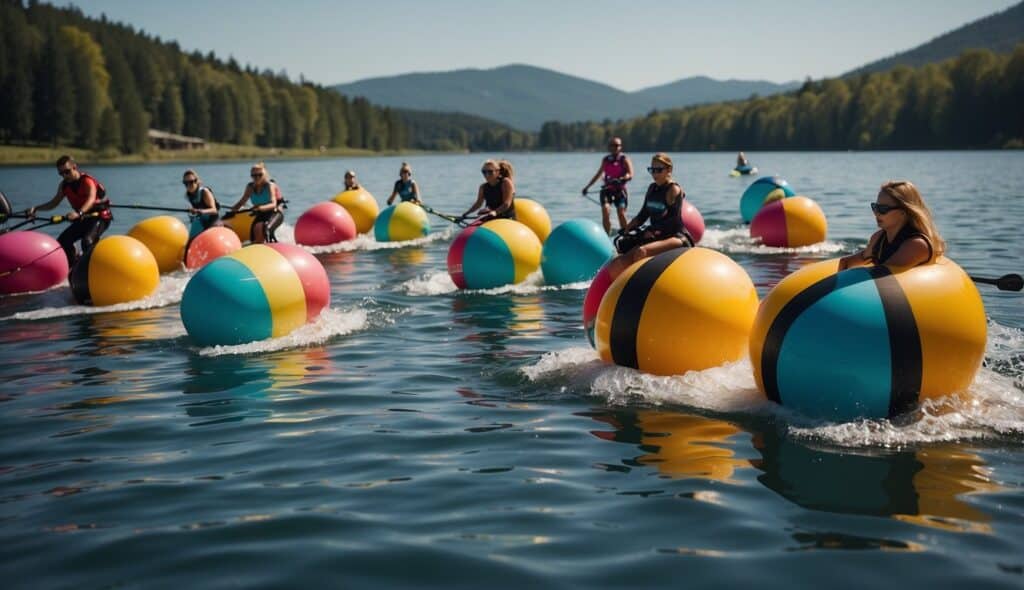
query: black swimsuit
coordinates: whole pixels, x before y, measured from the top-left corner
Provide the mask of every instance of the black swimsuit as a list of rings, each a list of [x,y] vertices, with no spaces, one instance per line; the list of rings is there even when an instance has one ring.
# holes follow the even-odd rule
[[[926,236],[909,225],[905,225],[897,234],[892,242],[888,242],[887,234],[883,230],[870,254],[869,259],[875,264],[884,264],[891,256],[895,254],[904,243],[909,240],[915,238],[922,238],[928,246],[929,250],[928,262],[931,260],[934,251],[932,245]]]
[[[496,211],[503,203],[502,181],[495,186],[485,182],[482,186],[486,207],[492,211]],[[514,207],[514,195],[512,202],[507,210],[501,214],[497,214],[497,218],[511,219],[514,220],[516,219]]]

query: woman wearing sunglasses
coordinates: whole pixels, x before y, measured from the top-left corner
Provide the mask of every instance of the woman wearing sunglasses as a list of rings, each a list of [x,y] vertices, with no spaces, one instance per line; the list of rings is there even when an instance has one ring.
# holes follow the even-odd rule
[[[494,219],[502,218],[516,220],[514,202],[515,187],[512,179],[514,173],[511,163],[505,160],[497,161],[488,159],[484,162],[481,169],[485,182],[479,186],[477,198],[473,205],[461,216],[465,218],[482,206],[486,205],[479,210],[477,224]]]
[[[252,166],[250,173],[252,181],[248,183],[242,196],[224,217],[228,218],[236,214],[241,206],[251,199],[252,204],[251,213],[255,218],[251,228],[250,237],[251,243],[277,242],[273,232],[283,223],[284,216],[280,209],[283,200],[279,188],[274,181],[269,178],[269,174],[264,163],[260,162]]]
[[[945,244],[939,234],[929,210],[916,186],[908,181],[889,181],[882,185],[875,202],[870,203],[879,230],[872,235],[865,249],[840,259],[839,270],[871,264],[883,264],[895,267],[911,267],[932,262],[944,253]]]
[[[682,205],[685,198],[685,192],[672,176],[673,165],[670,157],[662,152],[653,156],[648,171],[655,180],[648,187],[641,210],[626,226],[616,241],[616,246],[620,254],[609,263],[608,270],[613,279],[634,262],[680,247],[693,247],[693,241],[683,224]]]
[[[189,204],[188,212],[191,220],[189,231],[189,236],[186,250],[193,239],[201,232],[211,227],[223,225],[219,215],[219,206],[211,189],[203,184],[196,171],[188,168],[183,174],[182,183],[185,188],[185,197]]]

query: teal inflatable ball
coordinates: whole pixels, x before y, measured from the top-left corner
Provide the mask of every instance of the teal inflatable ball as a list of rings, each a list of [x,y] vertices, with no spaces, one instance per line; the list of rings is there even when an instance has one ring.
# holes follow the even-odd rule
[[[547,285],[558,285],[591,280],[597,272],[614,254],[614,247],[602,228],[596,222],[586,219],[572,219],[560,225],[549,235],[542,248],[541,268]]]
[[[387,208],[379,214],[374,223],[374,231],[375,239],[379,242],[394,242],[405,241],[420,238],[430,234],[430,223],[425,210],[421,207],[411,202],[403,202]]]
[[[769,202],[793,196],[796,194],[787,181],[778,176],[761,177],[752,183],[744,192],[740,201],[740,210],[743,222],[750,223],[764,204]]]

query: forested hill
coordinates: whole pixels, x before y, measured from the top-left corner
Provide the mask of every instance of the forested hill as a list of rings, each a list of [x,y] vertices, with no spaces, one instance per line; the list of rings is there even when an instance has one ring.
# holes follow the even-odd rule
[[[363,96],[376,103],[397,108],[441,112],[460,112],[496,120],[515,129],[534,132],[546,121],[614,120],[642,115],[654,109],[676,108],[699,103],[746,98],[753,94],[766,95],[795,89],[798,83],[778,84],[764,81],[716,80],[701,75],[633,92],[626,92],[604,84],[539,67],[515,64],[489,69],[463,69],[445,72],[417,73],[368,79],[334,86],[337,91],[353,96]]]
[[[19,0],[0,0],[0,129],[0,143],[39,143],[79,147],[107,152],[137,153],[147,149],[147,130],[151,128],[198,137],[215,142],[273,147],[347,147],[379,150],[403,148],[408,144],[408,128],[392,110],[375,106],[363,98],[350,99],[334,91],[308,82],[294,83],[284,76],[219,59],[212,54],[183,53],[176,42],[165,42],[122,24],[86,17],[76,8],[61,8],[32,1],[26,6]]]
[[[998,53],[1010,53],[1018,43],[1024,42],[1024,1],[1003,11],[988,16],[937,37],[926,43],[910,50],[870,63],[845,74],[849,76],[888,70],[898,65],[917,66],[949,59],[957,56],[969,49],[988,49]],[[942,10],[937,3],[936,10]]]

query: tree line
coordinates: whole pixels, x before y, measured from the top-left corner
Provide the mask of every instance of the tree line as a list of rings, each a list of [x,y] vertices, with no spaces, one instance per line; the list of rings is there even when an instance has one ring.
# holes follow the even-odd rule
[[[622,137],[630,149],[640,151],[679,151],[763,149],[831,149],[1024,148],[1024,44],[1019,44],[1012,53],[999,55],[987,50],[970,50],[953,59],[916,68],[900,66],[886,72],[805,82],[798,92],[649,113],[643,117],[621,121],[561,123],[544,123],[535,144],[538,149],[565,151],[585,149],[603,150],[610,136]]]
[[[0,0],[0,89],[0,143],[32,142],[132,153],[144,151],[148,146],[147,131],[151,128],[232,144],[295,148],[346,147],[375,150],[400,149],[409,146],[408,126],[390,109],[374,106],[362,97],[352,99],[304,80],[294,84],[286,75],[241,66],[233,59],[222,61],[213,54],[184,53],[175,42],[163,42],[125,25],[86,17],[76,8],[60,8],[32,1],[25,5],[19,0]]]

